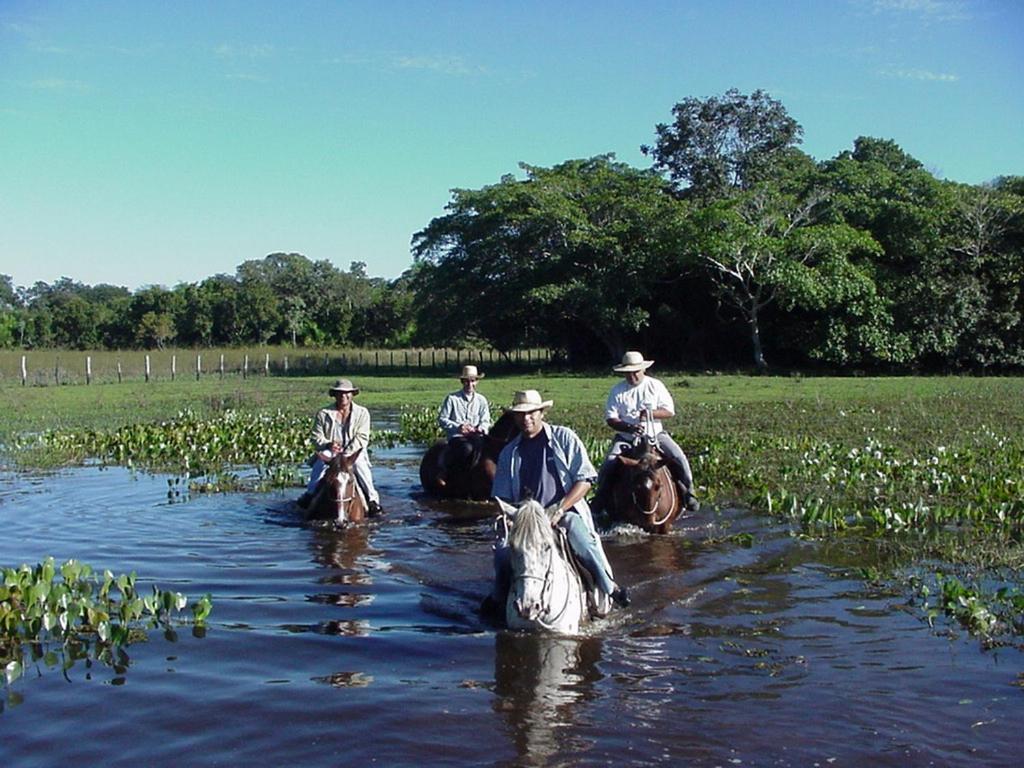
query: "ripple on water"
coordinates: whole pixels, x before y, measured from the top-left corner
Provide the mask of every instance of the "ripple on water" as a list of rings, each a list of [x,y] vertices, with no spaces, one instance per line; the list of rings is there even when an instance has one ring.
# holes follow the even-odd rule
[[[197,496],[184,503],[168,503],[166,479],[118,469],[76,468],[40,477],[0,476],[0,563],[36,562],[45,555],[76,558],[195,596],[212,592],[215,608],[203,638],[181,627],[171,639],[158,632],[130,647],[127,671],[77,664],[64,679],[59,670],[33,669],[14,687],[25,701],[0,713],[6,762],[17,764],[178,765],[186,754],[190,763],[270,765],[301,760],[312,763],[463,764],[689,763],[698,765],[925,764],[1014,764],[1024,703],[1012,682],[1022,666],[1019,652],[980,653],[974,641],[939,638],[887,596],[869,593],[823,547],[791,538],[786,530],[737,510],[705,511],[666,538],[619,531],[604,537],[618,580],[631,587],[634,604],[576,638],[533,637],[493,631],[475,613],[490,580],[490,523],[477,507],[449,513],[414,494],[418,455],[405,449],[381,456],[374,471],[389,513],[381,522],[340,530],[300,526],[288,493]],[[735,533],[751,534],[752,546],[736,544]]]

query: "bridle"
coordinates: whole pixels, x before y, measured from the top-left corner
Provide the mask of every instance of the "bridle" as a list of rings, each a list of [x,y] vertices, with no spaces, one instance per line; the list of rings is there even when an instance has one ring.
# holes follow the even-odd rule
[[[553,574],[556,551],[559,547],[558,534],[554,533],[552,545],[549,551],[544,576],[524,573],[514,577],[513,582],[533,580],[542,582],[540,601],[542,606],[547,605],[547,598],[553,589]],[[566,563],[565,568],[566,587],[564,601],[558,612],[552,615],[551,610],[546,610],[547,622],[542,618],[535,619],[536,623],[545,629],[554,630],[558,622],[567,611],[570,603],[571,576],[569,572],[572,566]],[[509,529],[507,516],[503,514],[498,518],[504,525],[506,536]]]

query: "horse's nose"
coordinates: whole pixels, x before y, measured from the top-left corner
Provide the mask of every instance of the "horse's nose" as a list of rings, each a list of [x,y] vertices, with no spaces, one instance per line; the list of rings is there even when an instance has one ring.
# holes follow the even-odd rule
[[[539,612],[539,604],[535,601],[530,601],[520,598],[515,600],[514,605],[516,610],[520,617],[526,620],[533,620]]]

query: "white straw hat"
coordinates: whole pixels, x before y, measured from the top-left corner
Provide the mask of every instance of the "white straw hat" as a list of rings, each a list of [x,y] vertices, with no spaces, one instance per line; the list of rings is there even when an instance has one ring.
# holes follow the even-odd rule
[[[473,380],[478,380],[484,378],[486,374],[479,373],[476,365],[464,365],[460,374],[459,379],[462,380],[468,379]]]
[[[508,409],[514,412],[521,412],[525,413],[548,408],[553,405],[553,400],[542,400],[538,390],[529,390],[515,391],[512,406]]]
[[[338,392],[350,392],[354,394],[358,394],[360,390],[348,379],[340,378],[330,387],[328,391],[332,395]]]
[[[654,360],[645,360],[640,352],[636,351],[627,351],[622,358],[621,364],[613,368],[613,371],[623,373],[645,370],[653,364]]]

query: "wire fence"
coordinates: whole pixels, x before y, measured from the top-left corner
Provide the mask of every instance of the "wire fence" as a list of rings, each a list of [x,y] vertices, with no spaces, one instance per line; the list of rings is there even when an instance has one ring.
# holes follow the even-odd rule
[[[491,370],[527,370],[548,367],[555,361],[552,350],[543,348],[519,349],[503,353],[491,348],[368,349],[303,349],[275,347],[271,348],[175,349],[144,351],[5,350],[0,352],[0,385],[43,386],[186,379],[199,380],[210,377],[289,376],[339,375],[355,371],[371,374],[429,374],[447,371],[457,372],[462,365],[471,364]]]

